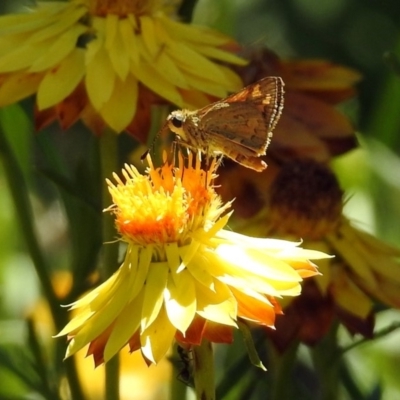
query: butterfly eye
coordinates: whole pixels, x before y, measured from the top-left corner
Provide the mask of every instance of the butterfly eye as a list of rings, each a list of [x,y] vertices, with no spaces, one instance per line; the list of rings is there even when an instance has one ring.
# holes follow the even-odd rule
[[[177,128],[181,128],[183,124],[183,120],[176,116],[172,117],[170,121],[171,121],[172,125]]]

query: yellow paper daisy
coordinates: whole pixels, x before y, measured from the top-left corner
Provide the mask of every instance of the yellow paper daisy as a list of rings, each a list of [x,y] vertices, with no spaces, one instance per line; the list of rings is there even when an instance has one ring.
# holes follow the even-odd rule
[[[131,352],[140,349],[147,362],[156,363],[165,355],[174,340],[187,345],[199,345],[204,337],[211,342],[232,342],[232,328],[236,327],[239,318],[270,327],[274,324],[275,313],[281,312],[274,297],[299,295],[301,279],[317,274],[315,266],[308,260],[328,257],[324,253],[305,250],[292,242],[247,237],[224,229],[231,213],[225,213],[232,203],[223,204],[211,185],[215,175],[216,162],[214,160],[209,170],[202,170],[200,159],[189,154],[186,160],[180,155],[176,166],[165,161],[163,167],[155,168],[148,157],[149,169],[143,176],[131,165],[122,170],[123,180],[115,174],[116,184],[108,182],[114,204],[106,210],[115,213],[117,228],[121,235],[121,240],[127,243],[126,257],[120,269],[104,283],[71,306],[78,313],[58,336],[69,335],[68,357],[89,343],[89,354],[93,354],[96,365],[107,361],[128,344]]]
[[[169,8],[168,2],[157,0],[148,1],[136,0],[71,0],[67,2],[41,2],[28,13],[0,17],[0,106],[8,105],[36,93],[37,113],[37,125],[42,126],[57,117],[63,127],[68,127],[80,117],[94,130],[105,124],[117,132],[130,128],[137,110],[141,84],[163,98],[180,107],[195,108],[210,103],[206,95],[225,97],[228,92],[240,90],[242,84],[240,78],[228,68],[213,61],[242,64],[244,60],[220,48],[233,40],[226,36],[207,28],[181,23],[174,20],[163,12]]]
[[[266,203],[257,216],[242,223],[242,232],[286,239],[302,238],[307,247],[335,255],[334,258],[317,261],[321,275],[305,282],[301,295],[284,308],[284,317],[280,317],[276,323],[277,330],[273,333],[274,339],[280,348],[286,348],[294,340],[300,340],[308,344],[315,344],[325,336],[336,319],[343,323],[351,333],[358,333],[368,337],[373,336],[375,307],[377,301],[387,307],[400,308],[400,250],[359,229],[342,213],[343,203],[343,193],[334,174],[327,166],[311,160],[297,160],[282,166],[271,184],[258,185],[265,190]],[[236,176],[235,185],[245,184]]]

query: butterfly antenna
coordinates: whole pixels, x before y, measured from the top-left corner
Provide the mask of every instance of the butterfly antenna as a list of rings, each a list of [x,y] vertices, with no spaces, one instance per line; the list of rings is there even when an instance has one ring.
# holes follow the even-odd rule
[[[146,158],[149,153],[154,151],[155,144],[158,139],[163,132],[168,129],[168,125],[166,121],[165,124],[163,126],[157,133],[154,137],[150,147],[141,155],[140,159],[142,162]]]

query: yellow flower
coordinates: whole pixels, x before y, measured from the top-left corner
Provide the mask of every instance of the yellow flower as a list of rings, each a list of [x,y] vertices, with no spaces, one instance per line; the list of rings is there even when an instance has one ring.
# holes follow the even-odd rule
[[[140,350],[148,363],[156,363],[162,359],[174,340],[187,345],[199,345],[204,338],[214,342],[232,342],[232,328],[236,327],[239,318],[270,327],[274,325],[275,313],[281,312],[274,297],[299,295],[302,278],[317,274],[315,267],[309,260],[327,257],[324,253],[299,249],[298,243],[248,237],[224,229],[231,213],[225,213],[232,203],[223,204],[212,186],[217,164],[214,159],[209,170],[202,170],[200,158],[189,154],[187,160],[179,153],[177,166],[164,160],[163,167],[155,168],[148,157],[149,169],[143,176],[132,166],[126,165],[122,172],[124,181],[114,174],[115,183],[107,182],[114,204],[106,210],[115,213],[117,227],[122,241],[127,243],[126,257],[119,270],[103,284],[72,305],[77,314],[58,336],[69,335],[68,357],[89,343],[89,354],[93,355],[96,365],[106,362],[127,344],[131,351]]]
[[[357,228],[342,213],[343,195],[335,175],[325,165],[309,160],[298,160],[282,166],[272,183],[264,185],[264,203],[261,210],[256,216],[242,224],[242,232],[286,239],[302,238],[307,247],[335,255],[334,258],[317,261],[321,275],[304,283],[301,296],[293,300],[284,310],[285,316],[276,321],[276,331],[272,334],[279,347],[284,348],[293,340],[299,339],[308,344],[314,344],[324,337],[337,317],[352,333],[359,333],[367,337],[373,336],[373,327],[374,303],[378,301],[389,307],[400,308],[400,250],[388,245],[371,235]]]
[[[220,48],[233,40],[226,36],[207,28],[180,23],[172,19],[163,12],[169,5],[160,0],[71,0],[67,2],[41,2],[28,13],[0,17],[0,106],[11,104],[36,93],[37,113],[37,126],[43,126],[57,118],[65,129],[80,118],[94,130],[105,124],[117,132],[130,128],[137,110],[141,84],[178,107],[197,108],[208,103],[207,95],[223,97],[229,92],[238,90],[242,86],[240,78],[227,67],[219,64],[212,60],[241,64],[244,60]]]
[[[333,282],[331,289],[338,305],[348,312],[352,313],[361,318],[366,318],[372,312],[375,299],[387,306],[400,309],[400,250],[383,242],[370,234],[357,228],[347,219],[343,216],[337,229],[326,236],[326,241],[339,257],[340,261],[333,263],[333,268],[327,271],[327,276],[317,281],[322,290],[326,292],[328,286],[326,282]]]

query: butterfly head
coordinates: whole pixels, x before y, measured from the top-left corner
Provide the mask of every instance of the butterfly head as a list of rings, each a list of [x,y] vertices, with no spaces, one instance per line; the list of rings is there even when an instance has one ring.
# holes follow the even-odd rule
[[[188,140],[187,139],[187,135],[185,134],[184,125],[186,120],[187,114],[182,110],[176,110],[171,113],[167,118],[167,120],[168,128],[174,133],[181,139],[184,141]]]

